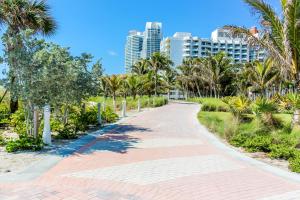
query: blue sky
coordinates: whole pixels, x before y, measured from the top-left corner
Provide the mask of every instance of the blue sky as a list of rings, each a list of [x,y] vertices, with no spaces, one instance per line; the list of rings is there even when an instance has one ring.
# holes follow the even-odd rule
[[[228,24],[232,24],[241,25],[249,27],[256,25],[256,18],[251,13],[249,8],[244,4],[242,0],[149,0],[145,1],[141,0],[47,0],[52,9],[52,14],[58,23],[58,29],[56,34],[47,39],[63,46],[71,47],[72,54],[78,55],[83,52],[87,52],[95,55],[95,60],[101,58],[107,74],[124,73],[124,48],[127,32],[132,29],[143,30],[147,21],[159,21],[163,23],[163,33],[164,37],[172,35],[176,32],[190,32],[194,35],[202,37],[209,37],[211,32],[216,28]],[[266,0],[272,3],[275,7],[279,8],[278,4],[279,0]]]

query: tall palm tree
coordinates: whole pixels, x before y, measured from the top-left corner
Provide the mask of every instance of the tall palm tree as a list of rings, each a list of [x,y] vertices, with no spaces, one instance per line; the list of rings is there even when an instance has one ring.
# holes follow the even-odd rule
[[[158,76],[160,71],[166,70],[173,64],[171,60],[166,56],[165,55],[158,52],[155,52],[151,57],[149,61],[150,70],[154,72],[154,88],[155,94],[157,97],[158,91]]]
[[[192,74],[193,66],[188,64],[189,63],[185,60],[182,65],[178,66],[177,68],[179,71],[179,75],[177,77],[177,82],[180,88],[184,91],[186,100],[188,98],[189,88],[190,87],[192,83],[192,79],[191,74]]]
[[[45,1],[31,0],[0,0],[0,25],[3,25],[7,27],[6,35],[9,37],[17,38],[18,34],[24,30],[30,29],[36,33],[41,33],[44,35],[50,35],[54,33],[57,27],[55,21],[49,13],[50,9]],[[17,41],[17,43],[6,42],[5,47],[9,53],[18,48],[22,47],[22,41]],[[11,112],[15,112],[17,110],[18,102],[19,101],[11,99]],[[11,63],[9,63],[10,70],[13,70],[16,64],[16,60],[14,58]],[[13,85],[16,78],[13,73],[9,84]]]
[[[136,97],[136,95],[140,93],[142,87],[142,83],[140,77],[139,77],[136,75],[129,75],[126,80],[126,81],[128,88],[129,93],[133,98],[134,100]]]
[[[224,26],[227,28],[235,35],[243,35],[247,40],[251,44],[266,50],[270,56],[281,68],[281,73],[285,78],[294,80],[299,88],[300,80],[300,16],[299,12],[300,8],[300,0],[281,0],[282,14],[277,14],[273,8],[263,0],[244,0],[246,4],[258,14],[262,29],[258,36],[246,28],[237,26]]]
[[[249,69],[249,80],[253,87],[259,91],[263,96],[266,96],[267,94],[267,90],[276,79],[278,75],[279,74],[277,69],[274,67],[273,62],[271,59],[268,59],[263,62],[255,62],[255,63],[251,69]]]
[[[231,68],[231,59],[227,58],[225,54],[226,53],[221,52],[213,56],[211,55],[205,59],[203,61],[204,68],[203,71],[203,76],[206,81],[209,82],[210,86],[213,88],[215,97],[219,97],[220,96],[221,86],[221,82],[223,78],[224,78]]]
[[[131,71],[133,73],[139,75],[143,75],[147,73],[148,73],[149,69],[149,63],[147,59],[141,59],[138,61],[132,66]]]
[[[113,103],[114,111],[116,111],[116,98],[117,92],[119,89],[121,82],[120,78],[116,75],[112,75],[110,76],[106,76],[105,79],[106,85],[110,94],[113,99]]]
[[[177,76],[176,70],[172,69],[168,69],[170,70],[165,71],[162,76],[162,78],[166,88],[167,88],[168,92],[168,99],[170,99],[170,90],[173,89],[176,83],[176,74]]]

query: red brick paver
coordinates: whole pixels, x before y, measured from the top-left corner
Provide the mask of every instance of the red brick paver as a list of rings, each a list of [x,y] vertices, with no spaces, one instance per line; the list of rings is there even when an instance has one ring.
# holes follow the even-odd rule
[[[205,130],[197,123],[196,114],[199,106],[192,104],[183,104],[175,103],[166,106],[141,113],[134,117],[128,118],[113,130],[101,136],[84,146],[74,154],[66,158],[35,180],[23,182],[5,183],[0,183],[0,199],[49,199],[53,200],[64,199],[132,200],[236,200],[289,200],[300,199],[300,184],[281,178],[229,155],[209,142],[202,134]]]

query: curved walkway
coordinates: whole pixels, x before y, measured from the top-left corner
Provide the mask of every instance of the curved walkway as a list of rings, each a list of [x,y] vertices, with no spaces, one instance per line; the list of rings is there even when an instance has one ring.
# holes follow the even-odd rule
[[[223,145],[202,126],[198,122],[196,118],[199,106],[195,104],[173,103],[166,106],[143,112],[124,120],[113,129],[89,141],[73,154],[60,160],[56,165],[50,168],[40,176],[32,180],[18,181],[7,183],[0,183],[0,199],[49,199],[53,200],[60,199],[76,199],[81,200],[89,199],[112,200],[293,200],[300,199],[300,179],[298,175],[280,170],[246,157]]]

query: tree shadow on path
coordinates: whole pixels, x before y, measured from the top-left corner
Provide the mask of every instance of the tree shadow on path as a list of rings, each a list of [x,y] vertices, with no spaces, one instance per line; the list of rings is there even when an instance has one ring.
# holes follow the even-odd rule
[[[150,129],[136,126],[134,125],[120,124],[115,126],[101,134],[97,135],[86,135],[61,149],[57,150],[54,154],[64,157],[68,156],[74,153],[79,154],[90,154],[94,152],[105,151],[113,152],[118,153],[127,153],[128,149],[135,148],[135,144],[139,142],[140,138],[129,135],[131,133],[137,133],[146,134],[152,131]]]

